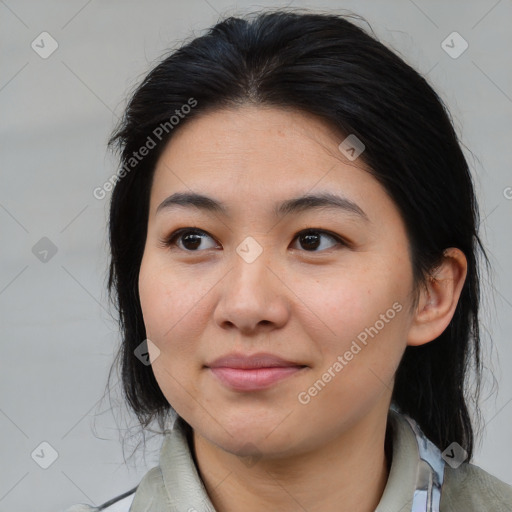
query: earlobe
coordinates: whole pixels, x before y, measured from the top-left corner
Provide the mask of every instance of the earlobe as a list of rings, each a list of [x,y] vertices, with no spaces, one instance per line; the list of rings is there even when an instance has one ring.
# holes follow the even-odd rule
[[[467,261],[463,252],[456,248],[445,249],[441,264],[432,272],[421,289],[417,305],[407,339],[407,344],[411,346],[417,346],[425,344],[437,338],[448,326],[454,314],[465,280],[467,272]]]

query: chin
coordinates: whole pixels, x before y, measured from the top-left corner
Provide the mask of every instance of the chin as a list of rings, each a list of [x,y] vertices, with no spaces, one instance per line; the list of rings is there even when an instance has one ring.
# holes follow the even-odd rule
[[[279,456],[289,451],[294,440],[290,430],[290,425],[285,425],[282,415],[272,415],[267,413],[266,417],[259,417],[255,412],[251,414],[246,412],[233,415],[227,419],[223,416],[222,427],[215,422],[216,427],[212,429],[212,422],[208,421],[205,425],[206,429],[202,431],[209,440],[227,452],[243,457]],[[293,429],[296,433],[298,429]]]

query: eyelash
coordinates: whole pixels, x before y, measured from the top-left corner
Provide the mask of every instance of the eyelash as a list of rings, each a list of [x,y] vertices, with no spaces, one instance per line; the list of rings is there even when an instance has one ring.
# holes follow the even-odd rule
[[[175,231],[168,236],[160,240],[161,245],[172,250],[176,248],[189,253],[202,252],[208,249],[198,250],[194,250],[182,249],[176,246],[176,240],[187,233],[191,233],[199,235],[205,235],[209,237],[213,240],[216,240],[205,231],[196,228],[192,228],[182,228]],[[334,233],[318,228],[308,228],[298,232],[292,240],[296,240],[300,235],[317,234],[326,235],[336,241],[339,246],[346,247],[350,247],[350,243]],[[311,251],[304,250],[304,252],[311,253],[320,253],[337,247],[335,246],[319,251],[315,250]]]

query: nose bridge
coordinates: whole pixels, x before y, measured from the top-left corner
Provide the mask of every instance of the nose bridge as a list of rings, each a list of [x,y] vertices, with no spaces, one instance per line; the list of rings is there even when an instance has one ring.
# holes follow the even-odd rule
[[[239,291],[243,293],[247,291],[253,296],[265,293],[268,283],[267,283],[270,271],[268,267],[271,259],[271,249],[268,247],[264,247],[264,240],[259,242],[251,236],[247,236],[236,248],[233,258],[233,269],[232,278]]]
[[[223,288],[222,296],[217,308],[216,315],[218,324],[228,322],[244,330],[254,329],[259,323],[265,324],[272,323],[277,325],[284,323],[287,313],[286,300],[283,294],[283,288],[271,265],[273,255],[270,248],[266,248],[250,236],[241,242],[232,255],[232,269]]]

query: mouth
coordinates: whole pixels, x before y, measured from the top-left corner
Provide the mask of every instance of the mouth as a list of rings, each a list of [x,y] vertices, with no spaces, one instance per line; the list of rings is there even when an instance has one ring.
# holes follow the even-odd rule
[[[230,389],[238,391],[256,391],[266,389],[289,377],[298,373],[308,367],[299,363],[287,360],[271,354],[255,354],[251,356],[246,356],[239,354],[231,354],[215,360],[206,366],[216,379]]]

